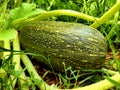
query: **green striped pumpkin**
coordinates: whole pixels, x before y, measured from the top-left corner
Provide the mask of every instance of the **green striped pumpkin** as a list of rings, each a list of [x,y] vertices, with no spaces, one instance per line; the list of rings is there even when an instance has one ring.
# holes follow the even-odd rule
[[[107,43],[105,37],[97,30],[93,28],[82,24],[66,22],[48,21],[37,21],[24,26],[20,31],[20,38],[21,44],[24,50],[28,51],[27,52],[36,54],[32,60],[34,60],[40,62],[41,65],[45,65],[47,67],[52,68],[55,70],[57,70],[63,72],[64,70],[64,66],[67,67],[71,66],[73,70],[88,69],[96,69],[102,67],[103,62],[104,64],[106,53],[107,47]]]

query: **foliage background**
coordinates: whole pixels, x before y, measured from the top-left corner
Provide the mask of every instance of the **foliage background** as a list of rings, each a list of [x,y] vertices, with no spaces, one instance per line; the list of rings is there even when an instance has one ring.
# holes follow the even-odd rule
[[[29,3],[35,3],[37,7],[43,10],[49,11],[61,9],[65,9],[78,11],[85,14],[99,18],[111,8],[116,2],[116,0],[0,0],[0,6],[2,6],[4,2],[4,1],[8,2],[7,7],[7,9],[5,13],[5,18],[3,15],[4,20],[3,21],[6,20],[8,24],[4,23],[10,27],[12,20],[16,19],[17,15],[19,15],[22,13],[15,13],[14,10],[20,6],[22,5],[20,4],[24,2]],[[111,51],[116,51],[111,53],[115,54],[114,55],[114,57],[116,57],[116,52],[118,52],[120,52],[120,47],[119,49],[120,41],[120,24],[118,24],[120,17],[120,15],[119,14],[117,19],[116,21],[114,14],[113,16],[109,18],[106,22],[99,27],[97,28],[104,36],[108,38],[108,47],[112,44],[115,46],[113,47],[109,49],[113,49],[114,50]],[[7,60],[9,61],[2,66],[6,72],[2,75],[7,76],[8,74],[8,77],[2,78],[0,78],[0,79],[2,83],[5,82],[5,87],[9,87],[12,82],[13,84],[13,81],[12,80],[10,84],[6,82],[7,80],[11,74],[17,77],[17,78],[19,77],[19,73],[23,72],[18,70],[18,71],[13,70],[16,68],[14,63],[11,64],[11,58],[8,58],[4,61],[8,61]],[[66,88],[70,88],[71,84],[71,80],[75,80],[74,86],[76,87],[76,84],[78,84],[78,79],[77,81],[78,77],[79,76],[75,76],[75,75],[76,72],[71,71],[72,73],[72,75],[70,75],[75,77],[68,77],[67,74],[64,76],[63,76],[60,74],[58,75],[61,80],[60,85],[61,85],[60,87]],[[62,21],[71,22],[75,22],[84,24],[89,25],[90,25],[94,22],[85,20],[69,16],[56,16],[58,17],[54,17],[47,19],[50,20]],[[29,86],[34,90],[35,86],[36,88],[36,83],[33,82],[36,82],[33,73],[28,74],[30,75],[29,79],[30,81],[28,86]],[[92,82],[96,82],[102,79],[101,78],[101,77],[98,73],[97,75],[99,76],[90,76],[84,79],[83,78],[83,82],[88,80],[90,78]],[[13,45],[13,47],[8,44],[12,44],[8,42],[5,45],[12,47],[12,50],[8,50],[11,48],[6,47],[9,48],[4,50],[12,52],[12,54],[9,54],[14,56],[13,53],[13,49],[15,45]],[[7,21],[6,17],[9,17],[9,12],[13,14],[14,14],[15,17],[13,18],[11,18]],[[5,30],[8,31],[7,34],[13,31],[13,30],[9,29],[11,30]],[[113,58],[112,58],[113,60],[117,62],[117,58]],[[45,77],[47,73],[48,72],[44,72],[46,73],[42,76]],[[3,13],[1,9],[0,14],[2,16],[1,12]],[[117,82],[118,87],[120,86]],[[0,18],[1,22],[3,20]],[[117,65],[119,66],[120,64],[118,63]],[[91,79],[91,77],[94,77],[94,80],[93,78]],[[111,41],[109,44],[109,40]],[[16,63],[19,61],[16,59],[17,60]],[[38,84],[37,82],[38,86],[41,86]],[[3,26],[1,25],[0,25],[1,27]],[[116,48],[118,49],[114,49],[115,48],[114,47]],[[3,64],[1,63],[0,63],[1,65]],[[28,63],[24,64],[27,65],[27,64]],[[106,72],[102,73],[105,74],[105,73]],[[81,81],[79,82],[80,84],[81,82]],[[112,82],[116,83],[113,81],[112,81]],[[120,71],[119,68],[118,70]],[[2,79],[4,80],[3,82]],[[87,84],[89,83],[84,83]],[[16,10],[17,12],[17,9]],[[39,80],[39,77],[38,78]]]
[[[116,3],[116,0],[15,0],[18,2],[16,2],[13,0],[9,0],[8,7],[7,5],[8,9],[12,9],[12,8],[20,6],[21,3],[24,2],[31,3],[35,3],[37,6],[37,8],[40,8],[47,11],[62,9],[74,10],[77,11],[87,14],[91,16],[98,17],[98,18],[100,17],[108,10]],[[110,24],[106,24],[100,25],[102,26],[97,29],[99,30],[104,34],[102,29],[100,28],[103,28],[107,33],[108,34],[109,34],[111,30],[114,24],[115,28],[114,32],[110,35],[110,39],[112,39],[113,43],[117,43],[117,46],[120,41],[119,38],[120,38],[119,29],[120,27],[115,24],[118,23],[114,21],[114,22],[112,26]],[[64,16],[56,16],[58,17],[53,17],[50,19],[58,21],[64,21],[75,22],[82,23],[88,25],[92,24],[94,22],[87,21],[82,19],[74,18],[76,17]],[[1,4],[0,2],[1,6],[2,4],[4,1],[5,0],[1,0]],[[110,18],[110,20],[114,18],[114,16]],[[109,19],[107,22],[109,23]]]

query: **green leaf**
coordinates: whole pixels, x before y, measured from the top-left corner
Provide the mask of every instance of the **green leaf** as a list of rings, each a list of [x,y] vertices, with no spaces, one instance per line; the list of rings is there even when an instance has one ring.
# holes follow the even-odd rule
[[[17,31],[13,29],[9,29],[7,30],[1,30],[0,33],[0,41],[4,41],[3,40],[5,41],[7,40],[14,39],[16,37],[17,33]]]
[[[19,27],[21,23],[25,20],[30,18],[31,17],[35,17],[35,15],[37,15],[44,11],[44,10],[36,8],[36,4],[31,3],[33,4],[27,3],[23,3],[22,2],[21,7],[18,7],[11,10],[10,13],[9,17],[7,21],[7,28],[14,28]],[[15,22],[14,21],[18,21],[16,22]],[[13,24],[13,22],[15,23]]]
[[[36,8],[36,4],[22,3],[21,7],[16,8],[10,11],[10,18],[13,20],[22,18],[26,18],[34,14],[37,14],[41,12],[42,11],[44,10],[38,9]]]

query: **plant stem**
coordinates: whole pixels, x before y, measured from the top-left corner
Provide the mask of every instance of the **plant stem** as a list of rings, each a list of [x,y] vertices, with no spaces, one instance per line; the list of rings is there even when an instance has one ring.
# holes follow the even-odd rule
[[[120,25],[120,21],[118,21],[117,24]]]
[[[112,28],[109,33],[108,33],[106,37],[110,38],[113,34],[115,30],[115,23],[114,25],[113,23]],[[117,23],[119,18],[119,11],[114,14],[114,18],[113,22]],[[119,4],[120,0],[117,0],[117,4],[118,2]]]
[[[23,90],[29,90],[29,86],[24,84],[27,83],[29,81],[27,77],[24,72],[22,72],[19,77],[18,80],[19,84],[22,89]],[[20,65],[20,70],[23,71],[22,67]]]
[[[50,17],[63,15],[76,17],[79,18],[89,21],[95,21],[96,18],[83,13],[78,12],[76,11],[70,10],[66,10],[62,9],[64,10],[55,10],[42,13],[38,16],[32,19],[33,20],[37,21],[35,20],[41,20],[46,19]]]
[[[96,28],[100,26],[102,24],[107,20],[109,20],[107,19],[116,13],[116,12],[120,10],[120,2],[117,3],[110,9],[102,16],[91,25],[89,26]]]
[[[28,55],[22,54],[21,57],[23,62],[27,69],[29,73],[33,73],[34,75],[34,80],[40,81],[39,82],[39,84],[37,81],[37,86],[41,89],[39,90],[54,90],[55,88],[56,87],[52,87],[45,83],[42,79],[38,74],[35,69],[32,63],[28,57],[26,56]],[[55,89],[57,90],[57,88]],[[35,82],[36,82],[36,81],[35,81]]]
[[[14,70],[16,71],[20,70],[20,54],[16,55],[16,52],[14,52],[13,55],[13,59],[12,63],[15,63],[15,69]],[[17,36],[13,41],[13,50],[21,51],[20,50],[20,45],[18,37],[18,34]],[[15,86],[17,79],[14,78],[16,77],[11,75],[11,79],[14,80],[12,86],[13,84],[13,88]]]
[[[56,0],[52,0],[50,3],[49,7],[47,8],[48,12],[50,10],[52,6],[55,1]]]
[[[21,5],[22,1],[23,0],[15,0],[14,3],[14,7],[19,7]]]
[[[20,52],[15,52],[13,53],[13,63],[17,63],[15,64],[15,71],[19,71],[20,70],[22,71],[22,68],[20,64]],[[28,86],[24,85],[25,81],[24,81],[26,79],[25,73],[24,72],[20,73],[20,75],[17,77],[22,78],[22,80],[19,79],[22,89],[24,89],[24,90],[29,90],[29,87]],[[16,38],[13,40],[13,49],[14,51],[20,51],[20,42],[19,42],[19,38],[17,34]],[[13,83],[15,87],[16,80],[18,80],[16,79],[16,80],[14,80],[14,83]],[[12,76],[13,79],[16,77]],[[24,80],[23,79],[24,79]]]
[[[102,80],[98,82],[84,87],[73,89],[71,90],[107,90],[113,87],[114,85],[115,87],[115,85],[106,79],[104,80]],[[120,74],[118,73],[117,73],[111,77],[109,78],[113,80],[114,80],[118,82],[120,82]]]
[[[10,0],[5,0],[1,8],[0,9],[0,15],[2,12],[4,16],[6,11],[7,5],[7,4],[9,1]]]
[[[19,70],[20,68],[20,53],[18,52],[18,55],[17,52],[14,52],[13,59],[13,64],[15,62],[16,63],[15,70]],[[21,51],[20,50],[20,44],[19,40],[18,35],[17,36],[13,41],[13,50],[17,51]]]
[[[20,56],[22,57],[22,60],[26,67],[29,73],[33,72],[34,74],[35,79],[40,80],[40,84],[38,84],[38,87],[42,90],[65,90],[63,89],[59,89],[54,87],[51,89],[51,87],[42,80],[42,79],[35,70],[31,62],[28,57],[24,54],[25,55]],[[105,79],[106,80],[102,80],[98,82],[87,86],[74,89],[70,89],[72,90],[105,90],[110,88],[116,85],[114,85],[114,84],[109,81]],[[118,72],[114,72],[108,71],[109,72],[112,74],[116,74],[111,77],[110,78],[118,82],[120,82],[120,74]],[[65,89],[67,90],[69,90],[69,89]],[[105,68],[104,71],[106,70]]]
[[[113,71],[108,69],[102,68],[102,71],[108,74],[113,75],[117,74],[119,72]]]
[[[11,50],[10,49],[10,41],[8,40],[6,41],[4,41],[4,48]],[[5,59],[9,57],[8,56],[10,55],[10,52],[3,52],[3,57],[5,57]],[[10,86],[9,85],[10,90],[14,89],[11,87],[13,87],[12,84],[13,85],[10,81],[10,77],[7,82],[9,82],[7,83],[11,85]],[[7,72],[6,73],[7,75]]]
[[[63,10],[56,10],[44,12],[41,13],[35,17],[26,19],[18,19],[14,21],[13,20],[12,26],[14,26],[12,27],[17,26],[21,23],[23,24],[21,25],[25,25],[34,21],[43,20],[44,20],[51,17],[63,15],[77,17],[75,18],[79,18],[89,21],[94,21],[99,19],[94,17],[93,17],[86,14],[71,10],[67,10],[61,9]]]
[[[110,31],[107,35],[106,37],[110,39],[112,37],[115,30],[115,26],[113,26]]]
[[[112,43],[112,40],[110,38],[115,30],[115,25],[113,24],[114,25],[106,37],[108,41],[113,54],[114,58],[114,59],[116,63],[115,63],[119,72],[120,72],[120,62],[118,60],[114,46]],[[119,12],[116,12],[114,16],[114,22],[118,22],[119,16]],[[117,3],[120,3],[120,0],[117,0]],[[119,7],[120,7],[120,6],[119,5]]]
[[[4,42],[4,48],[11,50],[10,49],[10,44],[9,40],[5,41]],[[10,55],[10,52],[3,52],[3,57],[8,58],[6,57]]]

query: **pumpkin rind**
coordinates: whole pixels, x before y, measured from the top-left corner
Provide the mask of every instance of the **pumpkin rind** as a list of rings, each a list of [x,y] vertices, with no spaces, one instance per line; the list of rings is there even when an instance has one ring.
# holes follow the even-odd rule
[[[72,70],[85,69],[96,69],[101,67],[105,60],[106,53],[107,47],[107,43],[105,37],[97,30],[93,28],[82,24],[66,22],[48,21],[37,21],[39,22],[34,22],[30,24],[24,26],[20,32],[20,39],[22,47],[28,52],[33,53],[38,55],[33,57],[42,64],[46,65],[48,67],[55,69],[55,70],[64,71],[64,68],[63,63],[64,63],[66,67],[70,66],[74,69]]]

